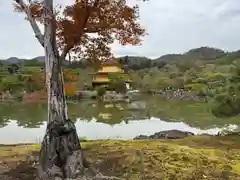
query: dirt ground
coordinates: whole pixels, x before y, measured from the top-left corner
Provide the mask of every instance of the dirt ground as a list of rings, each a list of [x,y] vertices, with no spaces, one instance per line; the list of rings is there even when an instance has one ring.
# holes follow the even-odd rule
[[[94,166],[97,169],[105,175],[112,175],[130,180],[240,180],[240,137],[207,137],[200,136],[202,137],[189,137],[184,139],[176,140],[131,140],[127,141],[111,140],[91,141],[83,142],[82,145],[87,158]],[[37,156],[40,146],[32,144],[34,145],[16,145],[12,146],[0,145],[0,180],[33,180],[36,175],[36,170],[33,165],[37,160]]]

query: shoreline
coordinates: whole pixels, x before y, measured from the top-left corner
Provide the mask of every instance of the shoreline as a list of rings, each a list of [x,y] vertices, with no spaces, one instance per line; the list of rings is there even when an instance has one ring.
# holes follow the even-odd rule
[[[207,102],[207,98],[203,96],[198,95],[195,93],[190,92],[182,89],[177,89],[169,90],[163,89],[153,90],[143,91],[141,89],[137,90],[133,90],[129,91],[130,95],[132,92],[133,94],[142,95],[158,95],[162,98],[169,100],[189,101],[198,102]],[[14,101],[30,103],[41,103],[46,101],[47,99],[46,93],[43,93],[43,89],[39,91],[35,91],[30,93],[24,93],[12,94],[8,92],[2,92],[1,99],[0,97],[0,102],[14,102]],[[95,90],[90,91],[86,90],[78,90],[72,97],[68,97],[69,101],[78,101],[88,99],[97,99],[93,97],[97,96],[97,94]],[[117,94],[112,94],[111,97],[118,96]]]
[[[217,133],[219,134],[209,134],[205,133],[199,134],[195,134],[191,132],[172,129],[173,130],[168,130],[157,132],[153,134],[149,135],[141,135],[141,134],[131,139],[88,139],[85,137],[79,137],[80,143],[88,142],[107,141],[132,141],[136,141],[140,140],[144,141],[163,140],[177,140],[187,138],[195,138],[214,137],[239,137],[240,139],[240,132],[231,131],[221,132]],[[4,144],[0,144],[0,147],[8,147],[27,146],[31,146],[40,145],[42,141],[40,139],[39,142],[33,143],[14,143]]]

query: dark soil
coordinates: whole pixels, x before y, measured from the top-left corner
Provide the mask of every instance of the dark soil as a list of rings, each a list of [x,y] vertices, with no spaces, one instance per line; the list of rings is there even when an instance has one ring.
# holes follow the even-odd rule
[[[34,180],[36,177],[36,173],[35,162],[37,162],[38,158],[38,151],[34,151],[30,153],[32,154],[26,154],[25,156],[21,156],[17,157],[13,155],[12,154],[12,158],[10,157],[0,159],[0,180]],[[6,146],[7,148],[13,148],[18,146]],[[13,159],[17,158],[16,159],[16,160]],[[8,150],[11,151],[10,149]]]
[[[34,180],[36,177],[36,170],[35,168],[31,166],[31,164],[25,161],[26,162],[21,162],[17,165],[14,167],[8,167],[11,169],[8,171],[3,172],[3,174],[0,174],[0,179],[3,180],[31,180],[29,179]]]

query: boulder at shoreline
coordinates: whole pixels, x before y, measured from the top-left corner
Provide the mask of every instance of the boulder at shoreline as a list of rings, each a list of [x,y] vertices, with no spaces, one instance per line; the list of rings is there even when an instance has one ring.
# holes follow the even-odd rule
[[[161,131],[149,136],[145,135],[140,135],[134,138],[134,140],[147,139],[177,139],[184,138],[188,136],[194,136],[194,133],[190,132],[183,131],[177,130],[169,130],[165,131]]]
[[[191,132],[184,131],[178,130],[165,130],[167,131],[162,131],[154,133],[154,134],[149,136],[145,135],[140,135],[135,137],[134,140],[146,140],[163,139],[181,139],[190,136],[195,136],[195,134]],[[206,133],[199,135],[202,136],[239,136],[240,138],[240,132],[235,132],[230,131],[226,132],[219,132],[219,133],[215,135],[207,134]]]

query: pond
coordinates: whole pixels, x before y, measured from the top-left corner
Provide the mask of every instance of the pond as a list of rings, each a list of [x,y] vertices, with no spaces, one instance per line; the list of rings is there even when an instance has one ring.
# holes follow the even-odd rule
[[[135,97],[133,103],[116,103],[112,104],[108,103],[102,103],[92,100],[86,100],[76,103],[69,103],[68,108],[70,118],[75,121],[79,136],[89,139],[131,139],[140,134],[149,135],[159,131],[175,129],[192,132],[196,134],[206,133],[215,134],[227,127],[233,129],[238,127],[239,123],[239,117],[227,118],[217,118],[213,116],[207,104],[192,102],[167,100],[157,96],[142,96]],[[44,134],[46,126],[47,107],[46,104],[7,103],[0,104],[0,144],[25,143],[35,143],[41,140]]]

